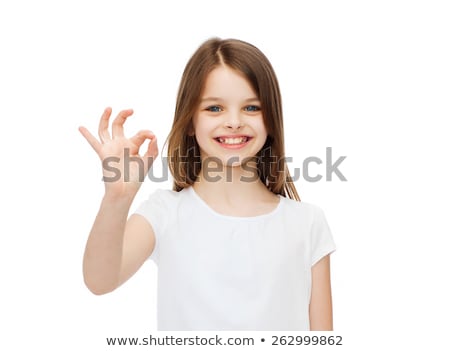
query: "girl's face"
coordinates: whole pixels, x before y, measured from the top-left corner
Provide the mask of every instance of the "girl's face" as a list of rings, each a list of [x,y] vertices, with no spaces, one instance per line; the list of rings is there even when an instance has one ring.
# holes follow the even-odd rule
[[[202,161],[208,156],[213,160],[220,160],[223,165],[230,166],[240,165],[242,161],[249,157],[255,156],[265,143],[267,136],[267,132],[263,120],[260,101],[247,80],[241,73],[226,66],[220,66],[209,73],[207,78],[199,106],[193,120],[195,136],[200,148]]]

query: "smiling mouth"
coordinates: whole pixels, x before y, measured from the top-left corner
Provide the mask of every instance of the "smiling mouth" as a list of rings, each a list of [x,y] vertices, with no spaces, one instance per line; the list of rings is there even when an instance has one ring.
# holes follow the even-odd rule
[[[217,141],[222,144],[231,145],[236,145],[243,144],[247,142],[251,139],[251,137],[245,136],[241,136],[239,137],[232,137],[234,138],[226,137],[221,137],[213,138]]]

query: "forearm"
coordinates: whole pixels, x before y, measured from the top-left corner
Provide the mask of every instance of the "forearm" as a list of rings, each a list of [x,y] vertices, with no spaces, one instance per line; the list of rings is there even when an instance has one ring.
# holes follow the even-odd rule
[[[324,330],[329,331],[333,330],[332,298],[331,289],[330,264],[330,256],[328,255],[324,257],[312,267],[312,289],[309,314],[310,312],[310,330],[318,331],[322,331]]]
[[[88,238],[85,250],[83,262],[83,270],[84,280],[88,288],[95,294],[103,294],[114,290],[118,285],[121,266],[124,233],[128,214],[132,200],[127,198],[112,199],[105,196],[101,203],[100,208]]]

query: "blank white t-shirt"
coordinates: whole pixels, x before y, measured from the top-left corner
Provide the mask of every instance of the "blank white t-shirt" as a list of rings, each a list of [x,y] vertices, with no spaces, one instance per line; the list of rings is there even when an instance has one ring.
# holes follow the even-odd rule
[[[309,307],[311,288],[311,267],[324,256],[335,250],[335,245],[323,211],[313,204],[293,200],[280,196],[280,202],[272,212],[254,217],[233,217],[217,213],[198,196],[193,188],[189,187],[177,192],[170,190],[156,190],[139,207],[136,212],[146,218],[153,228],[156,240],[154,251],[150,257],[158,266],[157,315],[158,330],[309,330]]]

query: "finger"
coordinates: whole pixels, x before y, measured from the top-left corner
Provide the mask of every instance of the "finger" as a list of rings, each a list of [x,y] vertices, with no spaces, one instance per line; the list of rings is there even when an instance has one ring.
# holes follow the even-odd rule
[[[109,107],[107,107],[102,115],[100,120],[98,132],[100,140],[104,143],[105,142],[112,139],[111,138],[111,137],[108,130],[109,119],[111,115],[112,109]]]
[[[80,125],[79,130],[80,132],[83,136],[88,142],[95,151],[96,151],[98,155],[101,148],[101,145],[99,141],[84,127]]]
[[[143,157],[144,165],[145,169],[148,171],[151,167],[155,159],[157,158],[158,154],[158,149],[156,135],[151,141],[148,146],[147,150]]]
[[[134,144],[135,144],[139,149],[146,139],[150,139],[151,140],[155,138],[155,136],[151,131],[147,130],[140,130],[136,135],[129,139]]]
[[[123,137],[124,136],[123,125],[126,119],[133,114],[133,110],[131,109],[127,109],[129,110],[124,110],[119,113],[113,122],[112,127],[112,134],[113,138],[119,137]]]

